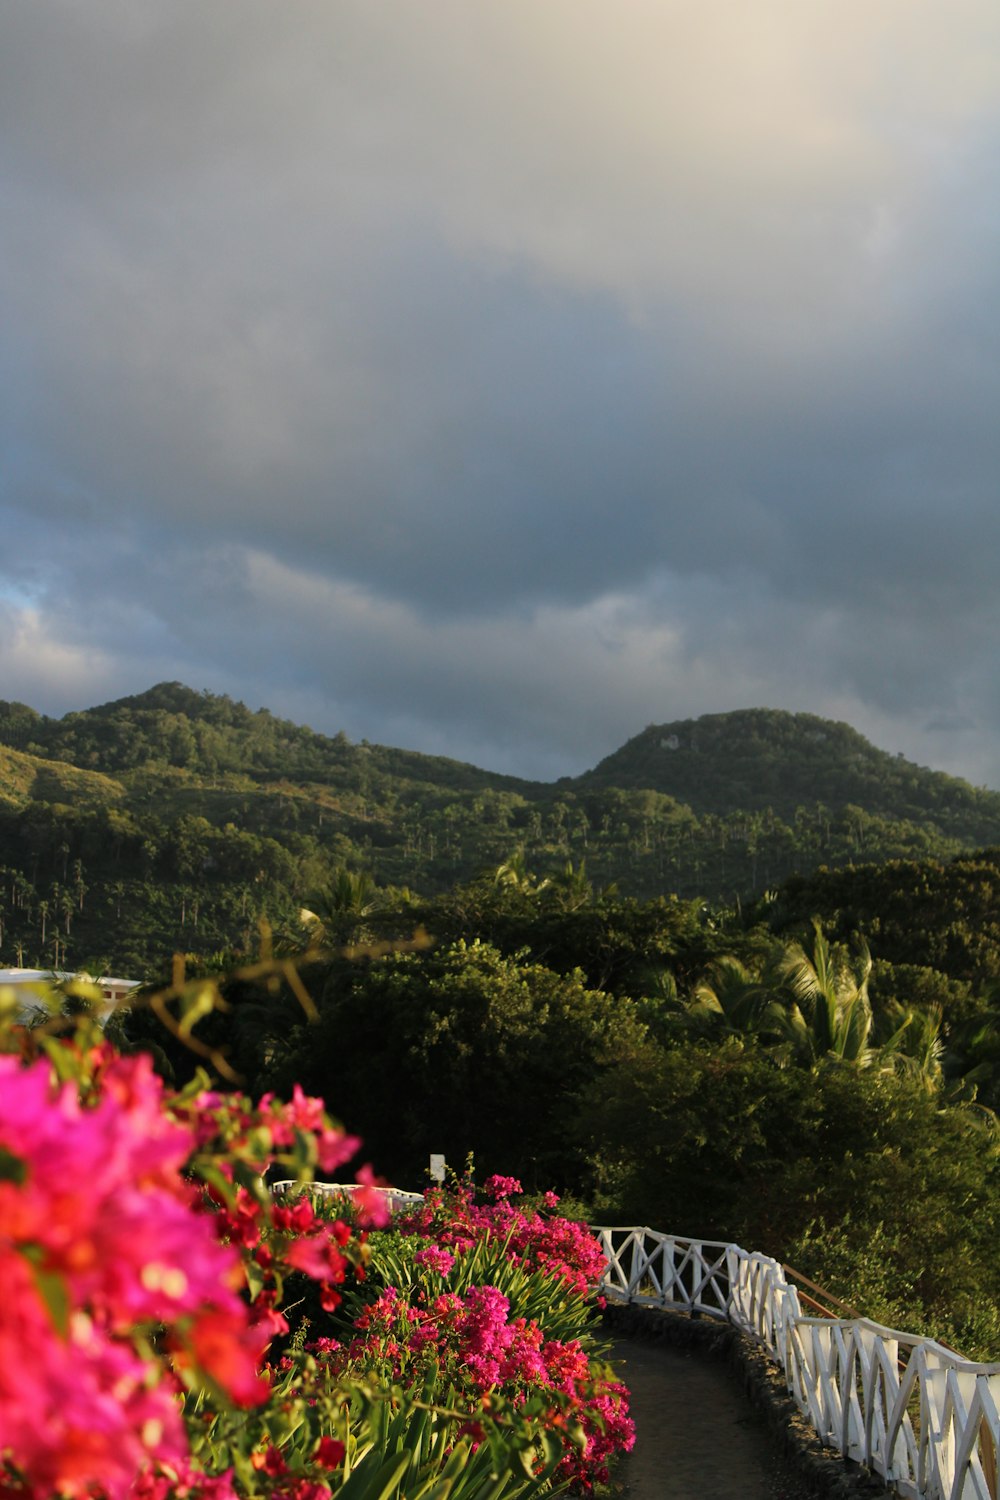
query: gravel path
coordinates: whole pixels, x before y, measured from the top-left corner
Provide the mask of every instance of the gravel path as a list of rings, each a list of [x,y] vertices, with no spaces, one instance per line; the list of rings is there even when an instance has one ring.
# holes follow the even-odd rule
[[[809,1500],[802,1480],[775,1449],[762,1420],[743,1395],[736,1375],[727,1364],[698,1353],[617,1337],[611,1354],[617,1369],[632,1394],[631,1409],[638,1433],[633,1453],[616,1467],[614,1479],[626,1500]]]

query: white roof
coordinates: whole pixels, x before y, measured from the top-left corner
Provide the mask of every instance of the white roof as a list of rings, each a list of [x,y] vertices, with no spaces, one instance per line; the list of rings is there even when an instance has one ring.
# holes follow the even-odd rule
[[[106,988],[129,990],[138,987],[141,981],[137,980],[104,976],[97,977],[76,971],[64,971],[21,968],[0,968],[0,985],[18,985],[55,983],[78,979]]]

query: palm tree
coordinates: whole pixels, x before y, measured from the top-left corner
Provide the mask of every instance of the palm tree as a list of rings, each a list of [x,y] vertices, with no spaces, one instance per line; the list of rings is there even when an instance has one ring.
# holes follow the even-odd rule
[[[331,881],[309,899],[309,906],[300,909],[299,917],[308,934],[309,946],[314,949],[358,942],[363,934],[363,919],[379,908],[379,901],[376,887],[370,874],[364,871],[356,873],[340,866]]]
[[[520,845],[504,862],[499,865],[494,873],[494,885],[512,893],[532,898],[538,895],[549,887],[550,882],[547,878],[539,881],[528,871],[524,846]]]
[[[762,976],[753,973],[734,956],[724,955],[714,960],[694,988],[693,995],[686,1008],[689,1019],[697,1027],[733,1035],[754,1035],[773,1030],[781,1025],[779,1014],[781,1009],[775,998],[778,981],[775,975],[766,973]]]
[[[581,859],[578,865],[574,866],[572,860],[567,860],[563,869],[545,883],[549,890],[556,906],[561,910],[567,912],[575,911],[591,902],[593,897],[593,887],[586,874],[585,860]]]
[[[814,919],[814,936],[811,954],[798,942],[788,945],[779,968],[790,995],[790,1005],[774,1012],[778,1035],[798,1063],[811,1068],[826,1058],[868,1067],[876,1053],[870,1042],[874,1018],[867,988],[873,964],[867,944],[861,941],[853,958],[831,950],[818,919]]]

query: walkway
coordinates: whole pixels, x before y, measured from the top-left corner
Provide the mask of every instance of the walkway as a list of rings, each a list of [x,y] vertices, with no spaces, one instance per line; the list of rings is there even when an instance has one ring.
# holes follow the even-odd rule
[[[626,1500],[806,1500],[809,1494],[802,1481],[775,1448],[763,1422],[742,1393],[736,1373],[727,1363],[697,1351],[682,1350],[620,1337],[613,1342],[612,1359],[632,1395],[631,1410],[638,1434],[632,1454],[616,1466],[614,1477]]]

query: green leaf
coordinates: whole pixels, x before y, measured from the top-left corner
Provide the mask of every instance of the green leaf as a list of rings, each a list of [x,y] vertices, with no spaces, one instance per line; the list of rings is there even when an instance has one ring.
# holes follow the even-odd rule
[[[212,1086],[211,1075],[203,1068],[199,1067],[190,1081],[176,1093],[176,1103],[181,1104],[191,1103],[203,1092]]]
[[[235,1201],[235,1186],[211,1159],[200,1155],[191,1163],[192,1169],[205,1184],[216,1189],[223,1202],[231,1206]]]
[[[405,1452],[393,1456],[374,1468],[366,1459],[356,1466],[350,1478],[338,1492],[337,1500],[386,1500],[396,1487],[410,1463],[410,1454]]]
[[[9,1181],[18,1186],[23,1185],[27,1177],[27,1163],[0,1145],[0,1181]]]
[[[269,1196],[262,1183],[261,1174],[247,1163],[234,1157],[232,1163],[234,1180],[248,1191],[257,1201],[266,1201]]]
[[[249,1292],[252,1300],[256,1299],[264,1287],[266,1279],[262,1270],[252,1259],[246,1258],[243,1263]]]
[[[69,1297],[65,1282],[62,1277],[55,1273],[47,1271],[38,1265],[31,1263],[31,1269],[36,1287],[50,1315],[54,1329],[61,1338],[67,1338],[69,1326]]]

